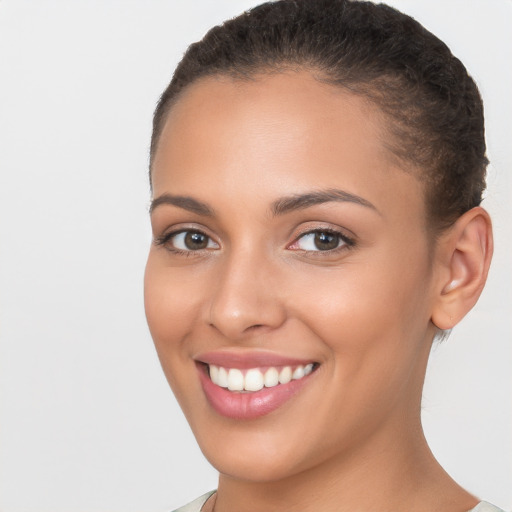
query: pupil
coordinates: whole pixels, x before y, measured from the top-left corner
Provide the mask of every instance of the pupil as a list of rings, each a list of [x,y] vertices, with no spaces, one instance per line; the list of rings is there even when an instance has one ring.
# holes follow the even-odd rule
[[[339,240],[337,235],[324,232],[315,234],[314,242],[317,249],[322,250],[331,250],[337,248]]]
[[[194,232],[188,232],[185,237],[185,244],[188,249],[194,250],[203,249],[207,247],[208,239],[206,235],[200,233]]]

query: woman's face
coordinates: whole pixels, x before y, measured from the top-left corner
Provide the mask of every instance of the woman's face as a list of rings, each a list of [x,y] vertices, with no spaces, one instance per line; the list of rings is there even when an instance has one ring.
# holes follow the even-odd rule
[[[154,200],[151,215],[154,240],[150,250],[145,277],[145,302],[148,322],[165,374],[206,456],[221,473],[253,481],[275,480],[359,453],[384,453],[417,431],[422,384],[434,328],[430,321],[433,298],[433,244],[427,235],[423,191],[414,175],[398,168],[385,148],[384,118],[361,98],[318,82],[305,72],[265,76],[243,82],[225,78],[207,78],[190,86],[171,111],[160,140],[153,167]]]

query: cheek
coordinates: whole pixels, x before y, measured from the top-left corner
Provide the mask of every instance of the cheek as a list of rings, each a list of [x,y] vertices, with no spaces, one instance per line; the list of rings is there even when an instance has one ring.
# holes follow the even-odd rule
[[[147,322],[164,370],[167,374],[167,366],[175,361],[178,362],[188,334],[193,328],[201,314],[201,302],[203,281],[197,277],[191,278],[189,273],[184,272],[177,268],[168,266],[162,261],[162,255],[150,253],[146,267],[144,282],[144,299]]]
[[[200,390],[195,364],[190,356],[190,348],[187,343],[189,335],[201,314],[201,303],[200,298],[202,294],[199,288],[201,281],[197,279],[192,280],[187,278],[187,274],[176,268],[166,265],[161,255],[150,252],[144,278],[144,301],[147,321],[164,374],[175,396],[188,419],[190,406],[188,395],[197,396]]]
[[[367,371],[387,379],[406,368],[423,348],[429,325],[429,300],[425,288],[428,284],[430,274],[427,257],[420,246],[417,251],[401,255],[393,251],[373,251],[371,261],[350,261],[331,272],[316,272],[316,276],[303,276],[296,283],[298,288],[309,289],[307,294],[296,293],[295,314],[303,319],[318,338],[323,340],[344,370],[346,378],[353,378]],[[311,287],[311,281],[316,285]]]
[[[329,422],[333,436],[323,435],[326,450],[332,448],[329,443],[337,444],[340,438],[354,441],[376,428],[384,418],[388,417],[398,404],[409,404],[421,391],[423,369],[430,345],[425,343],[428,329],[428,316],[423,294],[416,282],[423,279],[423,272],[401,279],[400,265],[386,265],[387,272],[382,274],[377,265],[366,265],[361,273],[354,267],[337,270],[329,275],[316,275],[314,280],[307,281],[317,283],[310,294],[296,294],[295,313],[325,346],[327,354],[323,370],[326,374],[326,382],[334,384],[325,388],[325,401],[314,403],[318,418],[325,420],[318,426],[321,432]],[[299,289],[306,284],[296,280]]]

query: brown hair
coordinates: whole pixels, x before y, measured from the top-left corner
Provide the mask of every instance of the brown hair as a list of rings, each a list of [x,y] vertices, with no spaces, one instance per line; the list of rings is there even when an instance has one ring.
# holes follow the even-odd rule
[[[300,69],[310,69],[317,79],[366,97],[376,104],[389,118],[390,141],[389,148],[405,167],[419,168],[418,176],[426,185],[426,199],[430,225],[437,230],[447,227],[466,211],[480,204],[485,186],[486,165],[483,106],[477,87],[461,62],[452,54],[447,46],[412,18],[386,5],[354,0],[281,0],[262,4],[210,30],[202,40],[191,45],[177,67],[170,83],[160,98],[154,115],[150,157],[150,169],[169,110],[185,88],[202,77],[226,75],[242,80],[249,80],[261,73]]]

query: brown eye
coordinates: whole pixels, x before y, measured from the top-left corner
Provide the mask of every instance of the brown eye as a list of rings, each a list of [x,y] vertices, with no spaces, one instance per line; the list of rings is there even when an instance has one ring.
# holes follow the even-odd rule
[[[314,244],[317,249],[321,251],[334,249],[338,247],[340,242],[340,237],[335,234],[327,232],[314,232]]]
[[[167,245],[170,249],[180,251],[187,252],[214,249],[218,249],[219,245],[212,240],[208,235],[198,231],[183,231],[168,235],[163,239],[161,243]]]
[[[192,250],[198,250],[207,248],[209,239],[207,236],[202,233],[194,232],[186,232],[184,238],[184,243],[187,249]]]
[[[310,252],[322,252],[334,250],[346,245],[348,246],[352,245],[351,241],[339,233],[328,231],[316,230],[304,234],[298,238],[290,248],[292,249]]]

